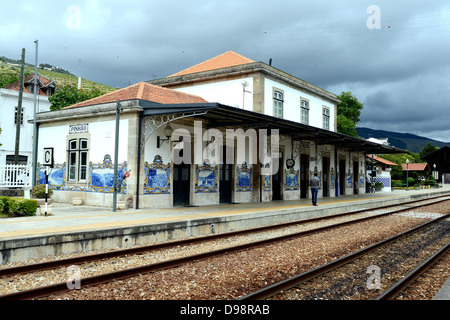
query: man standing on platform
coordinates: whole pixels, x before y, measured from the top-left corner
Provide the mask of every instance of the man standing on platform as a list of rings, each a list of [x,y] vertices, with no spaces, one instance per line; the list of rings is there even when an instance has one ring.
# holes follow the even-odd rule
[[[316,173],[314,173],[314,176],[310,178],[310,183],[312,198],[312,204],[315,206],[317,206],[317,199],[318,191],[320,184],[319,178],[317,176],[319,175]]]

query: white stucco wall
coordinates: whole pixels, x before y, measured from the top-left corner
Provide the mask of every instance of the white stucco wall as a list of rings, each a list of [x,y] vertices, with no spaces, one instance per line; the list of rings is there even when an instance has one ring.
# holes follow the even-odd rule
[[[246,78],[217,82],[197,85],[187,87],[177,88],[176,90],[200,96],[209,102],[217,102],[226,105],[240,108],[244,105],[244,110],[253,110],[253,77],[248,77]],[[246,82],[248,85],[245,90],[249,92],[243,93],[243,88],[242,83]]]
[[[335,113],[335,108],[333,104],[327,101],[305,92],[266,78],[265,83],[264,97],[265,105],[264,113],[267,115],[274,116],[273,107],[273,91],[278,88],[284,94],[283,117],[288,120],[298,122],[300,123],[301,118],[301,103],[300,105],[301,98],[305,99],[309,101],[309,125],[314,127],[323,128],[323,107],[329,108],[330,112],[330,131],[334,131],[335,123],[334,115]]]
[[[92,122],[84,121],[80,121],[79,124],[88,124],[89,126],[90,144],[89,148],[88,161],[95,163],[102,163],[105,155],[108,154],[114,159],[115,137],[115,120],[109,121]],[[39,129],[38,156],[38,162],[43,163],[43,149],[47,147],[54,147],[54,162],[61,164],[67,161],[67,142],[71,137],[75,137],[75,134],[69,134],[69,124],[47,127],[42,127]],[[121,119],[119,129],[119,145],[118,162],[121,163],[127,161],[128,145],[128,119]]]

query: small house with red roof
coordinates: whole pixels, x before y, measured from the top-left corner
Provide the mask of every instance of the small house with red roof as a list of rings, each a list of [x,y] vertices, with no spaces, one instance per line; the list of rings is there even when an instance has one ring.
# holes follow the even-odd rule
[[[1,131],[0,138],[0,165],[10,164],[14,163],[16,133],[16,129],[20,83],[18,81],[0,89],[0,115],[1,113],[0,124]],[[33,123],[29,121],[34,119],[34,74],[25,77],[24,82],[20,120],[19,164],[31,164],[32,160],[33,146]],[[49,111],[50,103],[47,98],[52,95],[56,87],[55,82],[39,74],[37,80],[37,84],[38,91],[36,108],[38,112]]]
[[[388,160],[382,158],[376,155],[371,154],[366,157],[367,171],[366,178],[370,183],[374,184],[378,182],[382,183],[381,191],[385,192],[386,191],[392,191],[391,180],[391,166],[397,166],[397,164]]]

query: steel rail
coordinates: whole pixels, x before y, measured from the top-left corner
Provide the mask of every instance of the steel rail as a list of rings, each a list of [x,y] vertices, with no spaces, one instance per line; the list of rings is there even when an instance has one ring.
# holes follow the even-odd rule
[[[303,220],[298,220],[275,225],[271,225],[247,229],[190,238],[138,247],[116,250],[108,252],[93,254],[89,254],[78,257],[69,258],[32,264],[0,269],[0,277],[10,276],[19,274],[54,269],[60,267],[68,266],[102,260],[117,257],[129,255],[134,255],[160,249],[167,249],[173,247],[218,239],[235,236],[287,227],[303,223],[309,223],[321,220],[329,220],[345,216],[354,215],[369,211],[407,205],[425,201],[434,200],[441,198],[445,198],[432,203],[433,204],[449,200],[447,196],[438,196],[431,198],[411,201],[403,203],[385,206],[374,209],[364,209],[323,217],[319,217]],[[393,212],[376,215],[378,216],[392,214]]]
[[[394,236],[381,241],[357,251],[331,262],[325,264],[295,276],[279,282],[243,296],[238,298],[237,300],[263,300],[275,295],[281,291],[289,289],[320,275],[357,259],[362,256],[383,246],[428,226],[435,223],[450,217],[450,213],[437,218]]]
[[[427,259],[399,281],[373,300],[390,300],[394,299],[405,289],[421,275],[426,272],[429,268],[442,258],[448,251],[450,246],[450,243],[447,243],[430,257]]]

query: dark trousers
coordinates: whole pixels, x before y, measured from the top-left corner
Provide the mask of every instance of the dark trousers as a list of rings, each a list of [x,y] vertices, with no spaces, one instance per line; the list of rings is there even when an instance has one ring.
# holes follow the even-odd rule
[[[317,205],[317,198],[318,192],[318,188],[311,188],[312,199],[312,203],[313,205]]]

